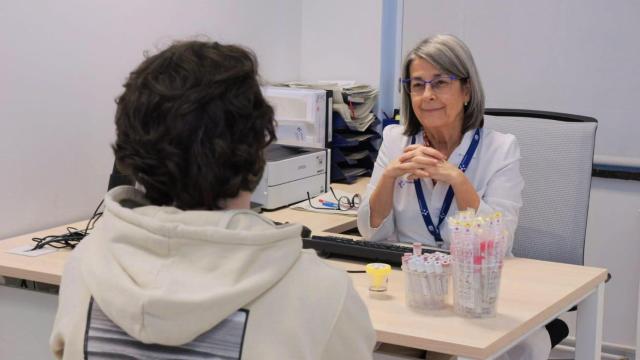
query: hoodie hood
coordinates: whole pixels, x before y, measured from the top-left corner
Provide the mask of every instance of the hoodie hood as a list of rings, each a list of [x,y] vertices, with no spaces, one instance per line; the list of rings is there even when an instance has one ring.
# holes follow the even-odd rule
[[[82,243],[82,275],[94,299],[109,318],[131,336],[143,342],[176,345],[187,343],[251,302],[277,283],[289,270],[301,254],[300,225],[289,224],[277,226],[271,221],[249,210],[203,211],[184,211],[171,207],[151,206],[142,193],[129,185],[112,189],[106,196],[104,214],[90,235]]]

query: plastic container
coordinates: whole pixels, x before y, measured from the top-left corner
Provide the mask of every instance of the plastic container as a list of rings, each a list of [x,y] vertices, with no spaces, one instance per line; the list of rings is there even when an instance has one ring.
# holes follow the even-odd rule
[[[376,292],[383,292],[387,290],[388,281],[388,277],[391,272],[391,268],[390,265],[382,263],[371,263],[366,265],[365,269],[369,277],[369,290]]]
[[[501,261],[490,264],[485,263],[478,265],[456,262],[454,258],[451,265],[452,271],[454,309],[457,314],[467,317],[481,318],[484,317],[492,317],[496,315],[496,308],[499,291],[502,266]]]
[[[420,310],[439,309],[444,307],[449,287],[449,275],[447,270],[439,263],[427,263],[422,266],[419,265],[417,271],[406,269],[403,271],[405,275],[405,298],[407,306]]]

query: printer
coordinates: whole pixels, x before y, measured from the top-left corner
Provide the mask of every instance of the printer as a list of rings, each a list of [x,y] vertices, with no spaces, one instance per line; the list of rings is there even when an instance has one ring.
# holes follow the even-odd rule
[[[305,200],[328,191],[330,179],[330,150],[326,146],[331,140],[332,91],[316,89],[266,86],[261,89],[267,101],[274,107],[277,141],[265,149],[266,165],[261,180],[252,195],[251,201],[268,210],[275,209]]]

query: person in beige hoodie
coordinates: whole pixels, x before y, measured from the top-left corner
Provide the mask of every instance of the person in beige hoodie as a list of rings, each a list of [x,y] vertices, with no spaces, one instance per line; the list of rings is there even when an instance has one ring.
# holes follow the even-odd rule
[[[263,150],[275,137],[273,110],[260,93],[255,55],[242,47],[203,41],[178,42],[143,61],[128,77],[123,94],[117,99],[115,155],[117,168],[137,182],[138,187],[120,186],[106,193],[104,214],[91,233],[73,250],[63,273],[57,314],[49,343],[57,359],[99,359],[110,358],[155,359],[371,359],[376,338],[365,305],[355,291],[347,274],[324,263],[312,250],[302,250],[301,225],[291,224],[278,225],[249,209],[251,192],[255,189],[264,168]]]

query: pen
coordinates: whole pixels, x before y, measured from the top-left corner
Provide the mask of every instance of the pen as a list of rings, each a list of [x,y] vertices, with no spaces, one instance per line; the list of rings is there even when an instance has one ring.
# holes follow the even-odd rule
[[[319,200],[320,204],[325,207],[337,209],[339,204],[331,202],[320,199]]]

